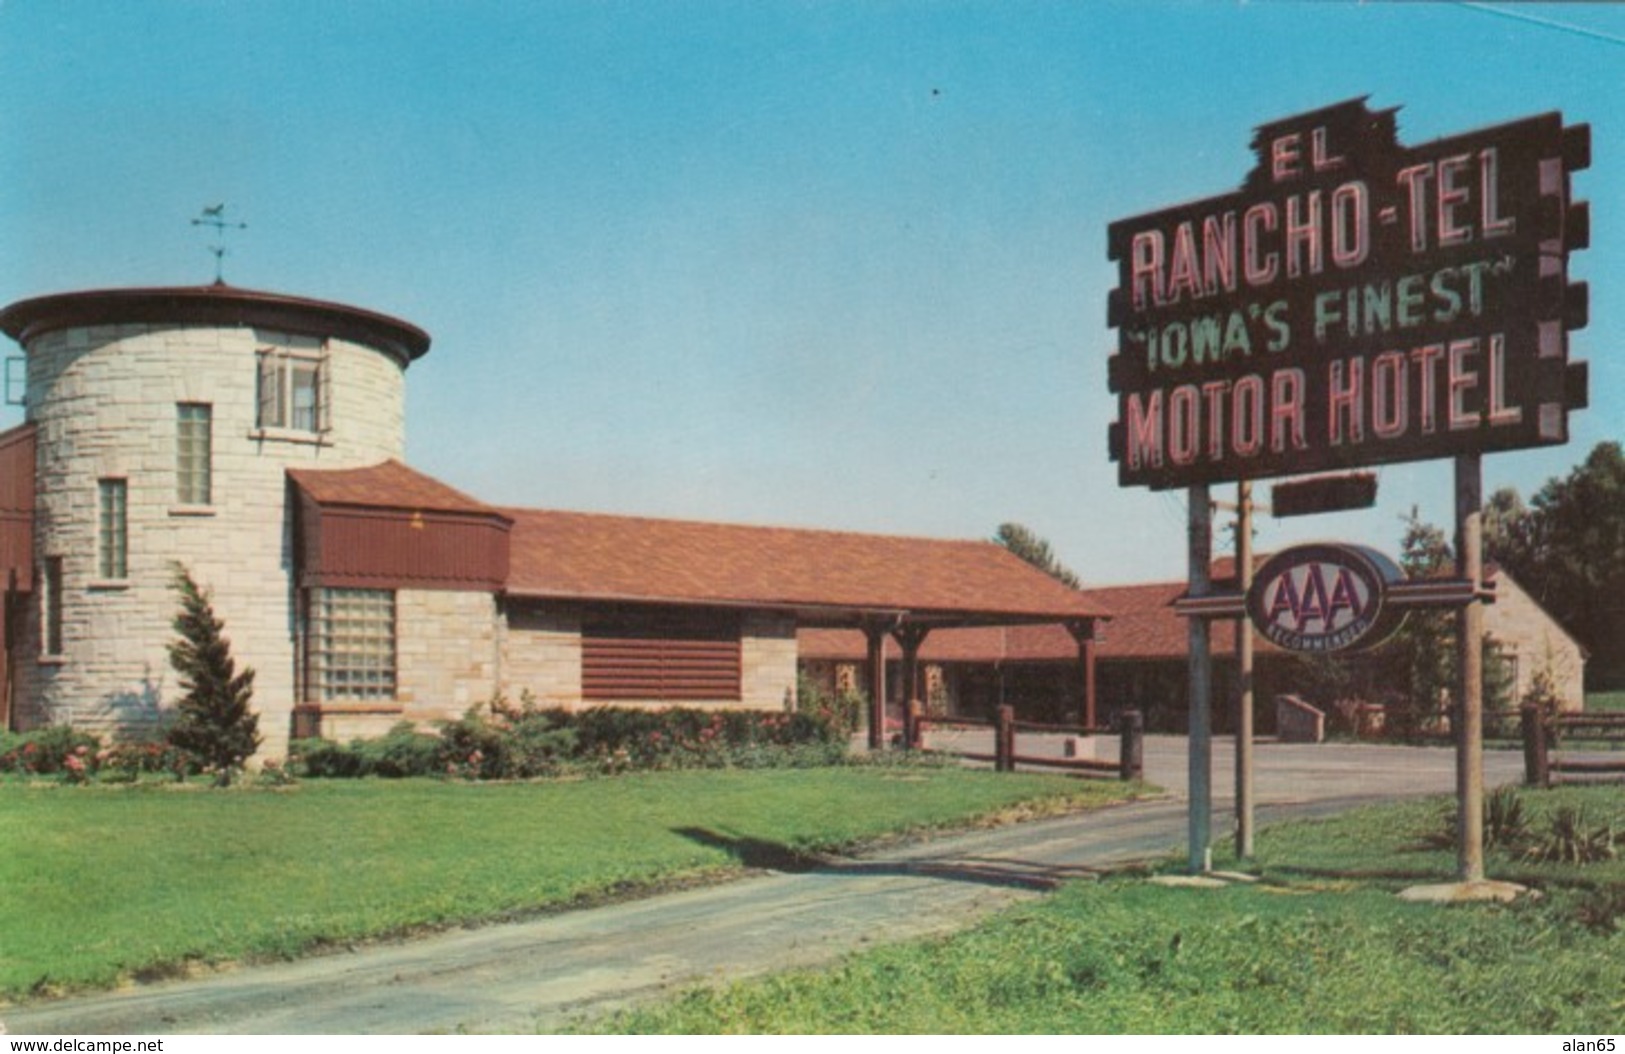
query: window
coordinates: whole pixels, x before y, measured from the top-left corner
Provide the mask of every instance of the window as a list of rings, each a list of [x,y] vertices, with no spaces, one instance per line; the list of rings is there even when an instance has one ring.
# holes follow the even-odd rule
[[[177,405],[177,501],[185,505],[205,506],[211,504],[212,466],[212,407],[207,404],[182,403]]]
[[[121,580],[127,577],[127,481],[123,479],[101,479],[99,484],[98,575],[102,580]]]
[[[41,610],[41,653],[49,657],[60,656],[63,651],[63,618],[62,614],[63,582],[62,575],[63,561],[60,556],[45,557],[42,571]]]
[[[257,406],[256,424],[259,429],[275,429],[313,434],[324,432],[328,427],[325,348],[319,347],[261,347],[258,352]]]
[[[582,698],[591,701],[737,701],[741,699],[741,646],[738,620],[726,617],[709,618],[680,615],[643,614],[586,624],[582,636]]]
[[[388,590],[319,588],[312,591],[311,606],[310,688],[320,701],[365,700],[393,700],[396,688],[395,594]]]

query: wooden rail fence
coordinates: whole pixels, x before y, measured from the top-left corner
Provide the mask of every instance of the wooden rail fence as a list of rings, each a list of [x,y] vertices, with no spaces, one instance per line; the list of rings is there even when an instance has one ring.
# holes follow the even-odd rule
[[[1525,760],[1525,783],[1531,786],[1549,787],[1557,783],[1589,781],[1625,781],[1625,760],[1584,759],[1565,756],[1564,745],[1567,740],[1571,753],[1576,741],[1583,741],[1611,750],[1625,749],[1625,713],[1561,714],[1544,718],[1537,708],[1523,708],[1521,717]]]
[[[931,717],[924,714],[922,704],[916,700],[909,703],[904,743],[911,749],[923,750],[924,734],[928,727],[991,729],[993,736],[994,753],[959,750],[936,750],[932,752],[993,764],[997,772],[1015,772],[1018,766],[1060,769],[1082,776],[1135,781],[1143,778],[1144,728],[1142,715],[1136,710],[1123,711],[1114,729],[1090,728],[1085,726],[1016,721],[1013,706],[998,706],[994,719],[955,717]],[[1018,735],[1022,733],[1085,736],[1116,733],[1120,739],[1119,758],[1115,762],[1084,758],[1056,757],[1020,753]]]

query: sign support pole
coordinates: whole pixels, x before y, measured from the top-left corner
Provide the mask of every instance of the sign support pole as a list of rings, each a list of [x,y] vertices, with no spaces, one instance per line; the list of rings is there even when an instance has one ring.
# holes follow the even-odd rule
[[[1236,651],[1237,655],[1238,709],[1235,746],[1236,784],[1236,852],[1239,859],[1251,859],[1254,853],[1254,742],[1253,624],[1245,615],[1236,621]],[[1249,594],[1253,584],[1252,521],[1252,481],[1243,480],[1238,483],[1238,507],[1236,552],[1238,584],[1243,597]]]
[[[1471,583],[1476,595],[1456,612],[1457,663],[1456,710],[1458,825],[1458,879],[1464,883],[1479,882],[1485,878],[1483,844],[1483,675],[1482,662],[1483,602],[1477,595],[1483,579],[1482,492],[1481,456],[1475,453],[1458,456],[1455,461],[1456,511],[1456,575]]]
[[[1211,871],[1212,774],[1211,769],[1211,658],[1210,645],[1211,623],[1208,618],[1199,616],[1189,619],[1189,806],[1189,869],[1194,875]],[[1189,580],[1188,597],[1206,597],[1211,591],[1211,531],[1212,509],[1208,484],[1191,485],[1188,493]]]

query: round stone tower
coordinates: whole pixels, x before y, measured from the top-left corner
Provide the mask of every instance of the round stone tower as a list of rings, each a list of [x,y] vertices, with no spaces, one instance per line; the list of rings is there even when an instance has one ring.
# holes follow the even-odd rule
[[[26,425],[34,442],[33,593],[13,648],[13,722],[21,727],[58,722],[109,735],[153,727],[180,693],[166,654],[179,601],[171,585],[178,564],[210,593],[237,663],[256,669],[254,700],[266,757],[284,755],[297,693],[293,523],[286,468],[357,468],[404,457],[404,369],[429,349],[429,335],[403,321],[354,307],[220,285],[76,292],[20,301],[0,311],[0,328],[26,349]]]

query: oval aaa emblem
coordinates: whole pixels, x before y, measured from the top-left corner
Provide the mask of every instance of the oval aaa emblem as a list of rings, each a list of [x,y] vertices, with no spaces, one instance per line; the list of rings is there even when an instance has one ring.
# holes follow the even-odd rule
[[[1291,548],[1275,555],[1259,569],[1247,598],[1248,613],[1260,635],[1279,647],[1296,652],[1325,653],[1374,644],[1387,636],[1397,624],[1382,618],[1385,586],[1401,577],[1398,569],[1387,557],[1359,546],[1318,544]]]

